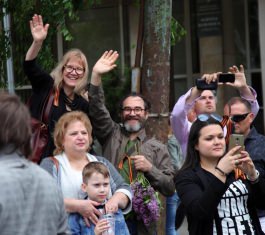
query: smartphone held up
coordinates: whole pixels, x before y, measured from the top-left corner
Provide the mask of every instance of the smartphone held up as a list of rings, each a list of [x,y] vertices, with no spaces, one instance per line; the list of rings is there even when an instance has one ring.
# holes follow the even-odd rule
[[[235,74],[231,73],[222,73],[218,75],[218,82],[223,83],[228,83],[226,82],[233,83],[235,82]]]
[[[235,74],[231,73],[221,73],[217,75],[217,80],[213,81],[209,83],[206,82],[204,78],[198,78],[195,80],[196,84],[198,90],[216,90],[218,86],[218,83],[234,83],[235,81]]]
[[[201,78],[197,78],[196,81],[196,86],[198,90],[216,90],[217,88],[217,81],[212,82],[208,83],[204,80],[206,79]]]
[[[231,134],[229,140],[229,150],[230,150],[236,146],[240,146],[243,147],[239,150],[243,150],[244,148],[244,135],[240,134]]]

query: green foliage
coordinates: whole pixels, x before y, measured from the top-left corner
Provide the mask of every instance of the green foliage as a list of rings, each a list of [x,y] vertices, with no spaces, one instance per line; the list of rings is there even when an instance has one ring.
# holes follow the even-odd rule
[[[39,14],[43,16],[43,21],[50,24],[48,35],[38,57],[39,62],[45,70],[50,71],[54,66],[56,62],[55,53],[56,55],[56,35],[58,31],[61,33],[65,41],[71,41],[73,37],[68,28],[66,22],[69,20],[74,21],[78,21],[77,10],[85,4],[89,7],[96,4],[100,4],[101,0],[88,0],[86,1],[80,0],[5,0],[0,0],[0,21],[2,28],[0,24],[0,44],[1,48],[0,57],[0,76],[1,87],[6,84],[7,78],[5,64],[6,66],[6,61],[10,56],[12,46],[13,63],[15,80],[15,85],[23,84],[27,84],[22,69],[23,60],[32,40],[29,26],[29,22],[34,14]],[[12,32],[5,31],[2,20],[4,15],[10,14]]]
[[[50,24],[49,32],[42,49],[38,58],[44,69],[49,70],[53,67],[56,62],[53,53],[56,50],[53,47],[57,32],[57,28],[62,33],[64,40],[72,40],[72,36],[67,27],[66,22],[68,20],[78,20],[73,4],[72,0],[57,0],[53,1],[47,0],[20,0],[12,1],[0,0],[0,5],[5,7],[5,12],[1,12],[1,20],[5,14],[10,14],[12,32],[8,32],[3,29],[0,39],[0,44],[2,49],[1,54],[1,63],[2,63],[6,63],[6,59],[10,57],[11,46],[12,44],[13,63],[15,79],[16,77],[15,85],[26,84],[26,81],[23,80],[24,75],[22,69],[23,60],[32,40],[29,25],[29,21],[35,13],[43,15],[43,21]],[[4,66],[1,64],[0,71],[2,82],[7,80]]]
[[[177,45],[175,44],[180,41],[186,34],[186,31],[180,23],[173,17],[171,19],[171,46]]]
[[[4,78],[6,71],[6,62],[7,60],[10,56],[10,45],[9,47],[10,42],[9,42],[7,33],[3,32],[5,33],[0,34],[0,49],[1,47],[0,54],[0,87],[5,87],[5,83],[6,83]]]
[[[121,79],[120,72],[118,69],[113,70],[107,74],[103,75],[102,79],[103,87],[105,95],[106,106],[110,112],[111,117],[117,122],[119,121],[119,115],[118,117],[119,111],[119,103],[122,97],[124,96],[130,92],[131,80],[131,69],[126,67],[124,77],[125,78]]]
[[[64,41],[71,41],[73,38],[66,23],[68,21],[78,21],[77,10],[84,7],[90,7],[101,3],[101,0],[90,0],[86,1],[80,0],[56,0],[52,1],[48,0],[12,0],[8,1],[4,0],[0,0],[0,5],[7,11],[5,12],[0,11],[0,19],[3,19],[4,15],[10,14],[12,34],[12,36],[9,31],[2,30],[0,25],[0,44],[1,48],[0,55],[0,87],[7,87],[6,62],[11,53],[11,46],[12,44],[13,63],[15,78],[15,86],[24,85],[28,83],[27,79],[25,78],[22,66],[25,55],[32,41],[32,38],[29,26],[29,22],[34,14],[38,14],[42,15],[44,24],[49,23],[50,25],[48,35],[38,56],[38,61],[46,71],[50,71],[56,64],[56,36],[58,31],[62,34]],[[113,115],[114,119],[118,119],[117,116],[117,104],[121,96],[130,90],[130,71],[128,68],[125,73],[125,79],[121,79],[119,70],[117,69],[106,75],[103,78],[107,104],[110,111]]]
[[[67,25],[67,21],[78,21],[77,12],[78,10],[100,4],[102,0],[44,0],[0,0],[0,4],[1,8],[0,13],[0,48],[0,87],[7,87],[6,62],[11,54],[11,44],[12,46],[13,63],[15,80],[15,86],[28,84],[28,80],[25,78],[22,66],[25,55],[32,41],[32,38],[29,26],[29,22],[34,14],[42,14],[44,23],[50,23],[49,32],[38,57],[38,61],[46,71],[50,71],[55,65],[57,61],[56,54],[57,49],[56,40],[58,30],[62,35],[64,41],[70,41],[74,38]],[[130,91],[131,71],[128,67],[122,80],[120,77],[120,71],[117,69],[107,74],[103,78],[103,84],[105,92],[107,105],[113,118],[117,121],[118,119],[118,104],[121,97]],[[186,33],[182,26],[172,17],[171,26],[171,44],[175,45]],[[3,22],[1,21],[6,14],[10,14],[12,31],[5,31],[3,27]],[[135,0],[133,3],[140,7],[140,0]]]

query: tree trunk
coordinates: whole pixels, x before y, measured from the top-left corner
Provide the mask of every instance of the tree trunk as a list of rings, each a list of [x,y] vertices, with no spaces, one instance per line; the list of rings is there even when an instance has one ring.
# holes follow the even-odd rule
[[[142,93],[151,103],[151,110],[146,129],[149,136],[154,136],[159,140],[164,143],[167,141],[168,131],[169,95],[170,69],[170,30],[172,10],[172,0],[146,0],[145,3],[144,37],[143,52],[143,61],[142,80],[141,85],[142,89]],[[162,200],[163,208],[158,226],[158,234],[165,234],[165,200],[163,197]]]
[[[170,60],[170,27],[172,8],[172,0],[146,0],[145,3],[144,40],[143,51],[143,55],[142,88],[142,93],[151,103],[151,112],[149,118],[147,131],[150,135],[156,137],[163,142],[167,142],[167,135],[169,100]]]

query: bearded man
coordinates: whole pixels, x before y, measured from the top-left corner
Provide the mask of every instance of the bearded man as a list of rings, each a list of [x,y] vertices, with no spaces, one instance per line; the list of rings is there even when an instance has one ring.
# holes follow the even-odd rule
[[[174,179],[174,169],[166,146],[154,138],[149,138],[146,136],[145,125],[150,108],[150,104],[143,96],[136,94],[131,94],[122,99],[120,106],[120,115],[122,124],[115,123],[112,119],[104,103],[104,93],[101,85],[101,81],[100,77],[92,74],[91,83],[89,88],[90,100],[90,111],[89,115],[93,128],[93,132],[96,137],[102,146],[103,156],[109,160],[113,164],[128,183],[131,183],[135,178],[137,171],[143,172],[153,188],[165,196],[172,196],[175,190]],[[139,235],[144,234],[157,234],[156,229],[150,229],[145,227],[142,221],[136,221],[135,217],[134,219],[126,219],[127,224],[131,234],[135,234]]]

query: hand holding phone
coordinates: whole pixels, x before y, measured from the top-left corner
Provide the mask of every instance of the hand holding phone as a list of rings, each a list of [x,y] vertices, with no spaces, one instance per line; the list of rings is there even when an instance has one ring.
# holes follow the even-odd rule
[[[208,83],[204,80],[206,79],[201,78],[197,78],[196,81],[196,86],[198,90],[216,90],[218,85],[217,82],[217,81],[212,82]]]
[[[238,146],[242,146],[242,147],[239,151],[243,149],[244,149],[244,135],[240,134],[231,134],[229,138],[229,148],[227,149],[231,150],[233,147]]]

